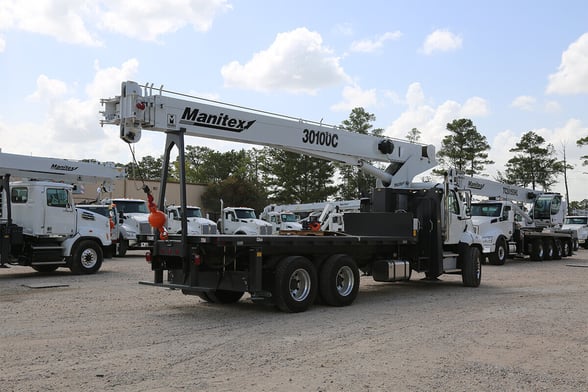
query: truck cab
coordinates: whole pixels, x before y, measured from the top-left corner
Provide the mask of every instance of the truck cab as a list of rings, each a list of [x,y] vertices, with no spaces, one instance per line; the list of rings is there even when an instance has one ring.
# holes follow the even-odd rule
[[[215,222],[202,216],[201,208],[194,206],[186,206],[185,211],[185,217],[187,221],[187,235],[216,234],[218,233],[217,226]],[[172,234],[181,234],[181,229],[182,215],[180,206],[172,205],[167,207],[166,208],[166,227],[168,232]]]
[[[564,223],[562,226],[562,230],[570,230],[573,232],[575,232],[577,240],[574,244],[574,250],[577,250],[579,246],[581,246],[588,249],[588,216],[577,215],[573,216],[566,216]]]
[[[270,223],[272,226],[272,234],[279,234],[280,231],[287,231],[285,230],[295,231],[302,230],[302,224],[298,222],[298,218],[294,213],[287,211],[277,212],[273,211],[260,214],[260,219]]]
[[[221,217],[217,223],[220,234],[241,235],[271,235],[273,230],[272,224],[263,220],[257,218],[255,212],[252,208],[242,207],[225,207]]]
[[[154,238],[153,229],[148,222],[149,212],[146,200],[141,199],[118,198],[114,199],[104,199],[101,204],[110,205],[114,205],[118,213],[119,234],[117,244],[117,256],[125,256],[128,250],[148,249]]]

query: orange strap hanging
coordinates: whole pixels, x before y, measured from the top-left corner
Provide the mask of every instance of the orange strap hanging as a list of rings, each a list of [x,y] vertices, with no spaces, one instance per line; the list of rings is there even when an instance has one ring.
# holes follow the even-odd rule
[[[145,185],[144,190],[147,194],[148,202],[148,206],[150,213],[148,219],[149,224],[154,228],[158,230],[160,234],[159,236],[161,240],[168,240],[168,233],[165,227],[166,216],[162,211],[158,210],[153,197],[148,187]]]

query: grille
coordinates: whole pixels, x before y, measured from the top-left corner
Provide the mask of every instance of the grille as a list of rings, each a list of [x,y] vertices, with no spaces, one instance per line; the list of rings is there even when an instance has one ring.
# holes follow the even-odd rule
[[[263,235],[270,235],[272,232],[272,227],[270,226],[264,226],[260,227],[260,234]]]
[[[139,228],[140,230],[140,234],[145,235],[149,235],[153,233],[153,230],[149,223],[141,223]]]

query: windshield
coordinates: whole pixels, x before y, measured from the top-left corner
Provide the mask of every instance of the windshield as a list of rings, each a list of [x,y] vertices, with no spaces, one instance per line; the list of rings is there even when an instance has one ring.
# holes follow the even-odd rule
[[[565,224],[588,224],[588,217],[567,217],[565,220]]]
[[[186,208],[186,216],[187,218],[196,217],[202,217],[202,214],[200,208],[192,207],[188,207],[190,208]]]
[[[256,218],[254,210],[250,209],[236,209],[235,211],[237,218],[242,219],[254,219]]]
[[[296,215],[292,213],[283,213],[282,212],[281,217],[282,222],[297,222]]]
[[[482,204],[478,203],[476,204],[472,204],[471,209],[471,215],[474,216],[499,217],[500,217],[501,213],[501,204]]]
[[[143,201],[123,201],[119,200],[115,203],[119,212],[128,213],[143,213],[148,214],[149,212],[147,207],[147,203]]]

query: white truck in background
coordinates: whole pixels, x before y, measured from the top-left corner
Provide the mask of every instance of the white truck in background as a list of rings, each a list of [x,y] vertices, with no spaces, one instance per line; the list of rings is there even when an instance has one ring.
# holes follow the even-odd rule
[[[282,205],[271,204],[265,207],[262,214],[267,214],[273,212],[278,213],[286,211],[295,214],[298,218],[302,229],[308,229],[313,224],[318,224],[317,228],[323,231],[344,232],[344,213],[360,212],[361,206],[361,200],[356,200],[341,200],[325,202],[303,203],[288,204]]]
[[[588,249],[588,216],[582,215],[576,215],[572,216],[566,216],[564,222],[562,226],[562,230],[570,230],[575,233],[574,250],[578,250],[580,245],[581,246],[586,249]]]
[[[217,224],[213,221],[204,217],[203,216],[200,208],[195,206],[186,206],[184,215],[182,213],[181,206],[175,205],[166,206],[166,228],[169,234],[181,234],[182,230],[182,217],[185,217],[187,221],[187,231],[188,235],[214,234],[218,234]]]
[[[271,235],[273,230],[272,224],[263,220],[257,218],[254,209],[246,207],[223,207],[221,217],[217,222],[220,234],[235,235]]]
[[[504,265],[508,256],[530,256],[531,260],[539,261],[543,260],[556,259],[572,255],[574,244],[574,236],[571,231],[561,229],[566,209],[565,202],[560,194],[543,192],[482,178],[470,177],[451,171],[448,176],[452,182],[461,188],[469,191],[473,194],[487,198],[487,200],[472,202],[471,207],[472,222],[476,231],[483,239],[484,254],[488,255],[489,263],[495,265]],[[524,204],[531,205],[529,211],[525,210]]]
[[[266,206],[258,218],[265,221],[272,225],[272,234],[278,234],[283,231],[297,231],[302,230],[302,224],[298,222],[298,217],[292,212],[283,210],[279,211],[268,210]]]
[[[141,199],[121,198],[114,198],[110,199],[104,199],[100,202],[105,205],[109,205],[114,204],[118,213],[119,235],[116,245],[116,255],[121,256],[125,256],[128,250],[140,250],[149,249],[150,245],[154,239],[153,229],[150,225],[148,221],[150,211],[145,200]]]
[[[15,265],[29,266],[40,272],[51,272],[61,267],[66,267],[76,274],[91,274],[97,272],[101,267],[105,254],[108,255],[111,244],[111,231],[109,219],[99,214],[75,207],[72,193],[79,193],[85,183],[103,182],[101,188],[111,189],[113,180],[124,177],[124,171],[111,164],[106,164],[42,157],[37,157],[0,153],[0,172],[4,173],[0,185],[0,266]],[[20,177],[21,181],[10,181],[11,176]]]

